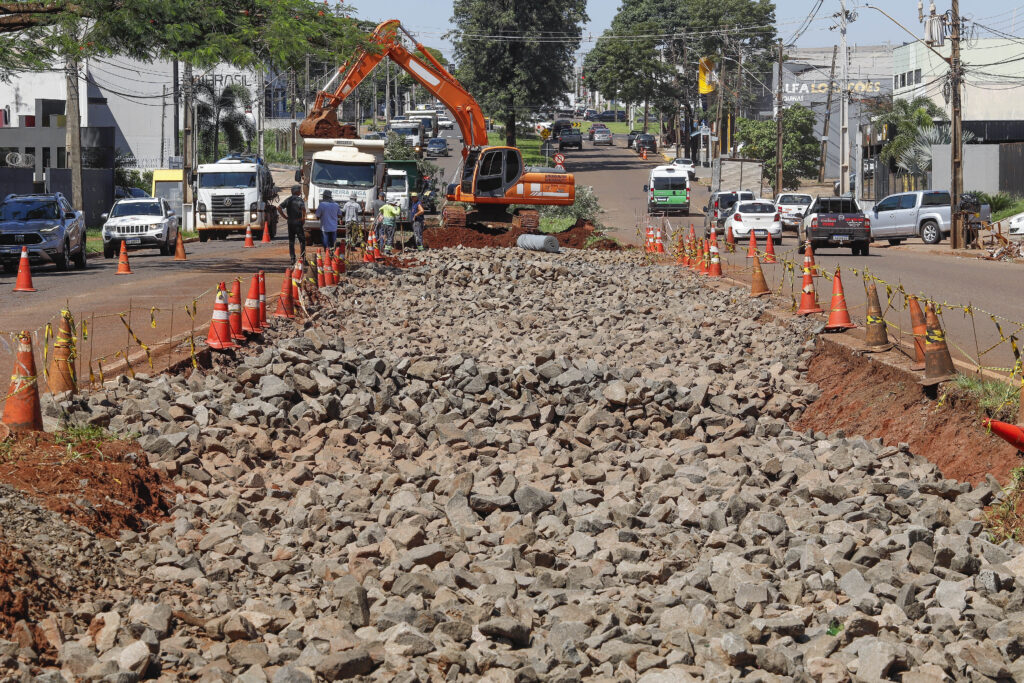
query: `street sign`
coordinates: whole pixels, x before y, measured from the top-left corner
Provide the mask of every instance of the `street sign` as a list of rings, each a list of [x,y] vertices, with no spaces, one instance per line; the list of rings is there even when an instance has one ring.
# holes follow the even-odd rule
[[[545,128],[540,131],[540,136],[541,134],[542,139],[546,140],[550,137],[551,133],[550,129]]]
[[[556,163],[555,168],[560,171],[565,171],[565,169],[562,163]]]
[[[556,152],[556,146],[554,142],[550,140],[545,140],[541,145],[540,152],[543,156],[547,158],[551,158]]]
[[[564,154],[560,153],[556,153],[553,155],[553,159],[556,165],[560,165],[564,163],[565,159]]]
[[[572,122],[572,127],[575,128],[580,128],[581,126],[581,122],[577,121],[573,121],[575,122]]]

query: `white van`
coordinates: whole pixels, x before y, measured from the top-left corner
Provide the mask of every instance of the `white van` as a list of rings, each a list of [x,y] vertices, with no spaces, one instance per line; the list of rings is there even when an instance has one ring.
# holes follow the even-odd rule
[[[648,213],[676,213],[684,215],[689,214],[690,192],[689,176],[686,169],[673,165],[662,165],[654,168],[651,172],[648,185],[644,185],[644,191],[647,195],[647,201]]]

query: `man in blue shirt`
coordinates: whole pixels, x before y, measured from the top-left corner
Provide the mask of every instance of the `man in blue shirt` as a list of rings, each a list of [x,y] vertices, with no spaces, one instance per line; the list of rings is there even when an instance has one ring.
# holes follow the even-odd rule
[[[316,215],[320,220],[321,224],[321,232],[323,245],[325,249],[333,249],[335,245],[338,227],[338,221],[340,210],[339,205],[333,201],[332,195],[330,191],[324,191],[322,199],[317,208]]]

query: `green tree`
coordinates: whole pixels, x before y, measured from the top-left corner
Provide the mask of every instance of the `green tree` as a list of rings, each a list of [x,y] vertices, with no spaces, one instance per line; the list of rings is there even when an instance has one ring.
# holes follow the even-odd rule
[[[800,178],[816,174],[820,156],[820,146],[814,135],[815,114],[808,108],[796,104],[784,110],[783,121],[783,188],[774,188],[776,194],[783,189],[799,188]],[[776,155],[777,123],[771,120],[758,121],[738,119],[737,139],[744,144],[744,156],[763,161],[763,175],[773,187],[776,176]]]
[[[215,161],[220,155],[220,137],[223,132],[228,151],[240,151],[244,148],[251,151],[251,141],[256,132],[255,125],[245,116],[245,110],[252,105],[250,92],[243,86],[236,84],[229,84],[218,93],[208,81],[199,81],[196,85],[196,124],[201,148],[207,161]]]
[[[933,126],[936,119],[943,121],[949,120],[944,111],[930,99],[925,97],[917,97],[911,100],[893,98],[890,109],[879,116],[875,124],[877,128],[886,130],[888,139],[879,153],[879,158],[891,167],[897,164],[898,160],[913,146],[921,130]]]
[[[575,51],[579,48],[583,24],[587,19],[585,0],[454,0],[452,22],[456,28],[448,34],[454,46],[455,60],[459,65],[457,76],[486,112],[505,123],[506,144],[516,146],[516,119],[525,112],[562,101],[565,93],[571,90]]]

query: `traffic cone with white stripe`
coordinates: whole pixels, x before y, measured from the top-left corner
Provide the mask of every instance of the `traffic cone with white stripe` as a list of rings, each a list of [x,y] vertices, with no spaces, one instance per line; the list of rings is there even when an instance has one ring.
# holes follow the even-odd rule
[[[748,259],[752,259],[756,257],[757,251],[757,243],[756,236],[753,230],[750,230],[749,235],[749,242],[748,251],[746,257]]]
[[[294,318],[294,309],[292,293],[292,269],[286,267],[282,288],[274,315],[275,318]]]
[[[37,291],[33,286],[31,274],[30,262],[26,245],[22,247],[21,255],[19,261],[19,265],[14,292],[33,292]]]
[[[324,280],[326,286],[333,286],[337,284],[334,272],[333,257],[329,251],[324,254]]]
[[[315,258],[316,272],[316,283],[318,288],[322,288],[326,286],[326,276],[321,253],[317,253]]]
[[[260,326],[261,330],[267,327],[268,323],[266,301],[266,291],[265,272],[261,269],[258,273],[259,289],[259,310]]]
[[[228,299],[223,283],[220,283],[217,290],[212,318],[207,341],[208,347],[219,350],[232,349],[239,347],[232,339],[229,322]]]
[[[244,248],[255,248],[255,244],[253,240],[251,228],[252,227],[247,225],[246,230],[245,237]]]
[[[717,237],[716,230],[712,228],[709,244],[710,258],[710,263],[708,275],[711,277],[723,277],[719,252],[717,245]]]
[[[774,249],[774,240],[769,234],[766,239],[766,252],[765,257],[763,262],[772,264],[776,263],[776,255]]]
[[[300,284],[302,281],[304,262],[300,257],[291,271],[292,278],[291,276],[292,293],[291,291],[293,305],[299,301],[299,292]]]
[[[846,303],[844,291],[841,279],[840,267],[836,267],[833,279],[833,291],[830,310],[830,314],[824,330],[828,332],[838,332],[857,327],[850,318]]]
[[[726,228],[727,232],[726,237],[726,251],[729,253],[735,253],[736,249],[736,242],[731,223]]]
[[[130,267],[126,242],[122,240],[117,270],[115,274],[117,275],[128,274],[134,274]]]
[[[818,277],[820,274],[815,262],[811,242],[808,240],[805,245],[804,270],[809,271],[814,277]]]
[[[800,308],[795,312],[799,315],[806,315],[823,312],[817,302],[812,275],[810,271],[805,269],[803,275]]]
[[[653,228],[650,223],[648,223],[646,232],[645,247],[645,253],[653,253],[655,249],[654,246],[654,237]]]
[[[228,301],[229,323],[231,338],[236,341],[244,341],[245,337],[242,327],[241,296],[240,291],[240,280],[236,278],[233,282]]]
[[[666,253],[663,240],[663,235],[662,230],[660,224],[655,231],[655,243],[656,253],[662,254]]]
[[[36,369],[29,331],[22,331],[17,338],[16,360],[9,390],[4,406],[2,422],[13,430],[42,431],[43,427]]]
[[[255,334],[261,333],[259,307],[259,278],[258,274],[254,274],[251,281],[250,287],[242,308],[242,331]]]

